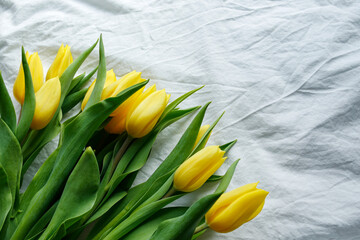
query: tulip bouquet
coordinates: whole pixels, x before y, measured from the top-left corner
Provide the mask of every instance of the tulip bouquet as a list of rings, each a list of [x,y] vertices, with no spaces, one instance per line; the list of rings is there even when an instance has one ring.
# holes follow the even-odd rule
[[[42,63],[37,53],[29,54],[22,49],[22,62],[13,89],[14,96],[21,105],[21,112],[17,122],[15,110],[0,73],[0,239],[22,240],[27,239],[100,239],[153,240],[196,239],[209,229],[222,233],[230,232],[257,216],[262,209],[268,192],[257,188],[257,183],[251,183],[225,193],[233,175],[238,161],[234,161],[224,176],[214,174],[226,159],[226,154],[237,140],[218,146],[205,146],[212,131],[222,115],[211,125],[201,126],[208,104],[185,109],[177,108],[180,103],[200,89],[192,90],[169,103],[170,95],[163,90],[157,90],[155,84],[144,90],[149,80],[141,78],[141,73],[133,71],[117,79],[113,70],[106,71],[105,52],[101,35],[99,45],[99,64],[88,74],[75,75],[81,65],[96,46],[98,41],[74,60],[69,46],[61,46],[44,80]],[[140,170],[148,160],[156,138],[164,129],[178,120],[197,111],[197,113],[172,151],[146,181],[134,187],[134,181]],[[60,134],[58,147],[48,156],[24,192],[20,193],[24,174],[45,145]],[[206,183],[220,181],[213,194],[204,197],[187,207],[165,207],[185,195],[198,189]],[[81,102],[81,111],[63,121],[63,116]],[[89,87],[84,87],[97,71],[97,77]]]

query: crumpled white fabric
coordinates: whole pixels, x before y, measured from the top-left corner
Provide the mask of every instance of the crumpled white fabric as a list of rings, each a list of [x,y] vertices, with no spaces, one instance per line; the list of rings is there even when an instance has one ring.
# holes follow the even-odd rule
[[[238,142],[229,154],[229,158],[219,172],[223,173],[234,160],[241,159],[229,190],[248,183],[260,181],[259,187],[270,192],[263,210],[257,218],[231,233],[219,234],[209,231],[200,239],[267,239],[360,239],[360,170],[359,165],[360,143],[360,3],[356,1],[310,1],[254,1],[250,0],[236,1],[121,1],[109,0],[49,1],[43,0],[21,1],[0,0],[0,68],[10,93],[19,68],[21,44],[30,52],[38,51],[45,69],[49,67],[61,43],[70,44],[74,57],[97,40],[101,32],[104,39],[108,69],[113,68],[118,77],[132,70],[142,71],[142,76],[172,94],[172,99],[203,84],[207,86],[180,105],[184,108],[212,101],[206,115],[205,123],[212,123],[223,111],[227,111],[210,138],[209,144],[221,144],[238,138]],[[171,150],[190,121],[190,117],[176,123],[161,133],[155,144],[150,160],[140,174],[137,183],[146,179]],[[39,165],[57,145],[55,140],[43,150],[24,181],[26,185]],[[180,200],[175,205],[189,204],[214,189],[214,185],[208,186]],[[92,53],[79,72],[90,71],[98,62],[97,50]],[[20,106],[16,103],[17,112]]]

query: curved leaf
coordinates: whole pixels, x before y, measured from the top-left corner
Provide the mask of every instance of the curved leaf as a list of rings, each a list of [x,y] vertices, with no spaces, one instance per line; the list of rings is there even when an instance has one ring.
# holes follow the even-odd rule
[[[80,219],[84,215],[91,210],[95,202],[97,190],[100,182],[100,174],[96,158],[93,151],[89,146],[85,151],[69,177],[62,194],[59,203],[51,220],[45,231],[38,240],[44,240],[53,239],[57,234],[60,228],[64,228],[65,232],[67,228]],[[58,239],[64,236],[57,236]]]
[[[0,121],[0,163],[5,171],[7,176],[7,181],[9,185],[11,191],[12,199],[12,206],[15,202],[16,198],[18,195],[18,191],[20,187],[20,173],[22,164],[22,160],[21,149],[19,144],[16,138],[13,133],[5,122],[1,118]]]
[[[4,169],[0,163],[0,232],[10,210],[12,206],[12,196],[9,184],[7,175]]]

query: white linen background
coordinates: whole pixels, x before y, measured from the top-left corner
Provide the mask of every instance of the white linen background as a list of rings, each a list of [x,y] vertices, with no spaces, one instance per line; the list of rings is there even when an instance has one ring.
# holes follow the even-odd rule
[[[231,233],[219,234],[210,231],[200,239],[360,239],[360,173],[359,164],[360,142],[360,83],[360,1],[252,1],[248,0],[238,1],[110,1],[47,1],[43,0],[23,1],[0,0],[0,68],[10,94],[19,68],[21,44],[30,52],[38,51],[46,73],[61,43],[70,44],[74,59],[103,33],[108,70],[113,68],[118,77],[132,70],[141,71],[143,77],[172,94],[172,99],[203,84],[207,86],[180,105],[184,108],[212,101],[205,118],[205,123],[212,123],[225,109],[226,113],[213,132],[208,144],[221,144],[237,138],[238,142],[229,154],[229,158],[219,172],[223,173],[234,160],[241,159],[229,189],[260,180],[259,187],[270,191],[264,209],[257,218]],[[190,121],[190,117],[176,123],[161,133],[155,144],[150,160],[140,174],[137,183],[143,181],[169,153]],[[42,161],[57,146],[55,141],[46,146],[26,179],[26,183]],[[97,64],[99,51],[97,47],[78,73],[92,70]],[[207,186],[197,193],[189,195],[176,203],[180,206],[200,198],[200,193],[212,192],[213,187]],[[17,112],[20,106],[16,103]]]

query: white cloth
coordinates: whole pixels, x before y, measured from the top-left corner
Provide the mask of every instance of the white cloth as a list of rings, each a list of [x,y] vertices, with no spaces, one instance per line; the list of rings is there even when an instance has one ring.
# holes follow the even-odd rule
[[[260,181],[259,187],[270,191],[264,209],[257,218],[231,233],[219,234],[210,231],[200,239],[255,239],[259,240],[276,239],[360,239],[360,170],[359,165],[360,143],[359,137],[360,131],[360,1],[310,1],[254,1],[250,0],[236,1],[117,1],[113,0],[51,1],[42,0],[20,1],[0,0],[0,68],[10,94],[19,68],[21,44],[30,52],[38,51],[46,72],[54,58],[61,43],[70,45],[74,58],[93,43],[103,32],[108,70],[113,68],[118,77],[132,70],[142,71],[142,76],[172,94],[172,99],[203,84],[207,86],[180,105],[185,108],[212,101],[205,119],[205,123],[212,123],[225,109],[226,113],[213,132],[208,144],[221,144],[238,138],[238,142],[229,154],[229,158],[219,172],[223,174],[231,162],[240,157],[241,159],[229,190],[248,183]],[[138,183],[144,180],[168,154],[190,121],[188,117],[176,123],[161,133],[156,142],[149,162],[139,175]],[[182,199],[177,204],[189,204],[206,192],[211,192],[214,187],[207,186],[201,190]],[[86,61],[79,72],[90,71],[98,64],[97,48]],[[37,167],[56,146],[56,141],[47,146],[36,161]],[[36,167],[31,168],[26,183],[35,172]]]

